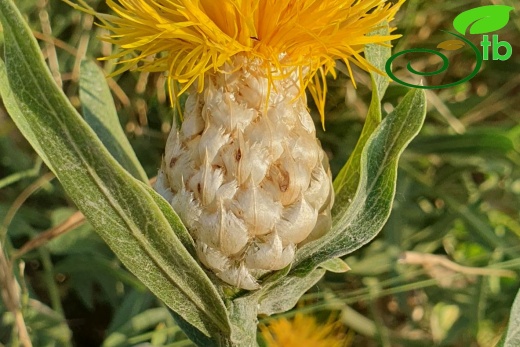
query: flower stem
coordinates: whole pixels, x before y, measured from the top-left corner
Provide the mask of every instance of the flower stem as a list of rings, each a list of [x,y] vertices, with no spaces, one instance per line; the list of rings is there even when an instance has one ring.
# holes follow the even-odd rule
[[[229,310],[232,330],[230,339],[226,341],[222,341],[222,347],[248,347],[257,346],[257,323],[258,325],[257,313],[258,293],[253,295],[237,298],[232,301]]]

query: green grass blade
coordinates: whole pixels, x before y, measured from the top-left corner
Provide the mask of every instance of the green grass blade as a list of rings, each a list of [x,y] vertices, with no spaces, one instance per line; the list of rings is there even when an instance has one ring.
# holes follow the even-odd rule
[[[131,338],[136,335],[154,329],[158,325],[172,318],[168,311],[168,310],[162,307],[152,308],[134,315],[123,325],[117,330],[109,335],[103,342],[102,347],[119,347],[128,346]]]
[[[127,268],[132,272],[155,294],[187,321],[208,336],[225,335],[230,334],[230,325],[225,306],[216,289],[202,269],[186,249],[155,201],[157,193],[148,190],[121,167],[103,146],[93,131],[72,107],[63,93],[54,83],[35,40],[12,1],[1,1],[0,6],[0,17],[4,32],[6,65],[0,64],[0,81],[2,96],[13,120],[30,143],[59,179],[67,193]],[[186,230],[180,230],[180,235],[184,234]]]
[[[498,155],[505,156],[509,153],[515,151],[514,141],[505,130],[490,129],[488,130],[470,131],[464,134],[450,135],[442,135],[424,136],[420,138],[411,145],[409,150],[423,154],[427,154],[434,153],[443,155],[448,154],[466,155],[471,156],[482,155]]]

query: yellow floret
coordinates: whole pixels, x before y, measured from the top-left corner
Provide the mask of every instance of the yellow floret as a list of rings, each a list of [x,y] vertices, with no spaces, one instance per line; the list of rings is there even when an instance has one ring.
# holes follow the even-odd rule
[[[308,86],[319,110],[323,121],[326,92],[326,74],[334,72],[336,60],[342,60],[350,71],[351,62],[366,70],[376,70],[360,55],[365,44],[380,43],[394,39],[399,35],[375,36],[366,36],[384,22],[391,21],[403,0],[393,5],[383,0],[161,0],[105,0],[116,15],[98,14],[82,0],[78,0],[79,6],[69,0],[63,0],[71,5],[95,16],[101,20],[101,26],[109,30],[112,34],[101,39],[119,46],[122,50],[103,59],[119,59],[120,67],[114,74],[133,69],[152,72],[163,71],[168,73],[170,91],[175,91],[175,97],[185,92],[196,80],[199,93],[204,89],[204,76],[209,71],[216,72],[233,56],[239,53],[245,53],[264,62],[266,69],[276,67],[276,71],[285,71],[289,75],[298,69],[303,93]],[[178,82],[181,86],[178,92],[174,82]],[[270,79],[285,77],[270,75]]]

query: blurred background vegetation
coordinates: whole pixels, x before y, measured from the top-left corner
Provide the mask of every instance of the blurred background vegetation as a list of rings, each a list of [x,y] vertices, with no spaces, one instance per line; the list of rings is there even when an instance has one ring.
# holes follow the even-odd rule
[[[289,319],[297,313],[311,315],[324,324],[332,317],[337,321],[334,331],[350,346],[493,346],[507,325],[511,304],[519,287],[520,253],[520,105],[520,29],[519,4],[513,0],[487,1],[408,0],[393,23],[403,37],[394,43],[394,52],[410,48],[435,48],[439,42],[452,38],[440,30],[452,30],[452,20],[460,12],[483,5],[502,4],[516,7],[509,24],[498,32],[500,39],[513,45],[513,56],[506,62],[486,60],[479,74],[470,81],[452,88],[427,91],[428,111],[426,125],[401,158],[396,198],[391,218],[376,240],[345,259],[353,270],[343,274],[329,274],[303,297],[298,307],[282,316]],[[16,129],[4,108],[0,105],[0,241],[18,277],[26,321],[34,346],[190,346],[165,307],[130,273],[126,270],[88,224],[84,223],[56,180]],[[78,91],[79,67],[82,56],[94,58],[108,55],[113,48],[95,38],[104,32],[94,25],[91,17],[80,14],[59,0],[17,0],[42,48],[52,73],[74,105],[79,106]],[[126,73],[109,80],[122,123],[140,160],[151,178],[155,176],[173,117],[162,76],[158,74]],[[320,140],[330,157],[333,174],[337,173],[353,149],[362,127],[370,98],[368,73],[354,70],[358,88],[353,87],[349,78],[341,74],[336,80],[329,80],[326,132],[321,131],[319,116],[315,117]],[[476,62],[470,49],[446,52],[450,59],[450,69],[427,80],[427,84],[437,85],[455,81],[469,74]],[[0,302],[0,346],[14,344],[12,329],[14,318]],[[392,83],[383,100],[384,112],[389,113],[406,91],[405,87]],[[435,57],[413,56],[416,70],[435,70],[439,63]],[[412,80],[403,70],[407,62],[400,58],[394,62],[395,75]],[[114,71],[114,62],[99,62],[107,73]],[[88,2],[102,12],[107,10],[104,1]],[[261,317],[261,323],[267,326],[282,317]],[[480,37],[470,37],[477,46]]]

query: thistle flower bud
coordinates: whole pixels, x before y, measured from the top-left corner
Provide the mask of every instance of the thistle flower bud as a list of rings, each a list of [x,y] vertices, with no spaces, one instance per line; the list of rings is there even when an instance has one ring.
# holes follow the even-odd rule
[[[306,107],[306,96],[301,92],[300,77],[297,71],[290,74],[271,71],[272,86],[265,68],[258,59],[249,59],[243,55],[237,55],[218,72],[206,75],[202,93],[192,92],[186,102],[184,120],[180,129],[172,129],[167,141],[164,158],[155,187],[171,204],[187,227],[195,240],[200,261],[220,278],[231,285],[246,289],[258,289],[257,277],[267,271],[278,270],[290,264],[294,258],[296,247],[310,237],[317,238],[330,227],[330,210],[333,203],[333,192],[328,160],[316,137],[314,124]]]
[[[371,43],[385,44],[400,35],[367,35],[384,22],[391,21],[404,0],[392,4],[383,0],[358,1],[342,0],[257,0],[253,1],[231,0],[118,0],[106,2],[116,15],[99,14],[83,0],[77,0],[78,6],[70,0],[63,1],[97,17],[101,26],[111,32],[104,40],[122,48],[106,59],[122,59],[114,75],[130,69],[167,73],[170,95],[192,91],[185,104],[184,120],[180,129],[173,129],[169,136],[156,188],[171,204],[193,236],[201,262],[227,283],[246,289],[258,288],[257,278],[268,271],[280,269],[291,263],[298,246],[320,237],[330,228],[333,193],[327,158],[316,138],[314,124],[307,110],[304,89],[308,89],[316,104],[323,124],[326,93],[326,74],[335,75],[336,60],[341,60],[351,73],[351,62],[366,70],[381,72],[360,55],[365,45]]]

